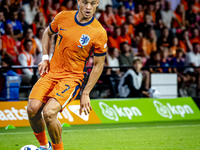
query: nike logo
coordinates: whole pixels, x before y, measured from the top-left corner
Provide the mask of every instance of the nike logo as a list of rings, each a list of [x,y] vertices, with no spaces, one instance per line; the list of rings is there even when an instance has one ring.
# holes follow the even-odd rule
[[[65,85],[67,88],[61,92],[62,94],[66,92],[66,91],[70,89],[70,86],[69,85]]]
[[[67,31],[67,29],[60,28],[60,30]]]
[[[64,98],[63,96],[58,94],[57,92],[56,95]]]

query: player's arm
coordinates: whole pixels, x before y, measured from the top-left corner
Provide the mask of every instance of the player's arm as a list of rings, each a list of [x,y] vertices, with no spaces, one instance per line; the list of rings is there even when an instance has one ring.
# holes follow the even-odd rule
[[[50,29],[48,26],[44,32],[42,40],[42,47],[43,55],[43,59],[41,63],[39,63],[38,68],[40,75],[42,75],[46,73],[48,73],[49,67],[49,61],[48,57],[51,44],[52,36],[54,34]]]
[[[90,113],[90,109],[91,111],[92,109],[90,102],[90,98],[89,95],[94,86],[98,80],[103,70],[104,66],[105,56],[94,56],[94,63],[93,68],[90,74],[89,79],[86,85],[84,90],[83,91],[80,102],[80,116],[82,112],[82,109],[86,115]]]

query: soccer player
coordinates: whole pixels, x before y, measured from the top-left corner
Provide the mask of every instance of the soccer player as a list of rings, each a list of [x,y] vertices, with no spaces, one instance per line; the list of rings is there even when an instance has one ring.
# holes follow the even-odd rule
[[[104,62],[107,49],[107,36],[106,32],[98,21],[93,16],[99,3],[99,0],[78,0],[79,7],[79,11],[63,11],[56,16],[44,33],[42,42],[43,54],[43,61],[37,66],[41,77],[34,86],[30,94],[27,109],[30,124],[36,137],[40,144],[40,150],[51,150],[53,146],[53,150],[64,150],[61,134],[62,130],[60,123],[57,118],[57,114],[73,100],[75,99],[82,85],[84,77],[84,69],[86,62],[90,55],[91,47],[94,47],[94,65],[88,81],[82,93],[80,101],[80,116],[82,111],[87,115],[92,109],[89,94],[102,72],[104,66]],[[52,35],[58,33],[58,36],[53,57],[49,64],[49,49]],[[52,143],[48,142],[45,130],[45,122],[47,127]],[[42,118],[41,111],[43,111],[43,116]]]

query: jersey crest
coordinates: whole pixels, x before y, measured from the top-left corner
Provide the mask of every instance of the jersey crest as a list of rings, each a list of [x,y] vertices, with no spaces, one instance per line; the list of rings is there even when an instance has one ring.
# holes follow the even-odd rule
[[[90,37],[88,35],[84,34],[83,34],[80,39],[79,41],[82,46],[84,46],[88,45],[89,41],[90,41]]]

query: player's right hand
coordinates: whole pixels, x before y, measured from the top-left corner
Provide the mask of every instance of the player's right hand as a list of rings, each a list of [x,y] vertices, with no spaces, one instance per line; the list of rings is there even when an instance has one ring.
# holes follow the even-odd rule
[[[40,76],[44,76],[43,75],[48,73],[50,67],[49,66],[49,60],[44,60],[38,64],[38,68]]]

